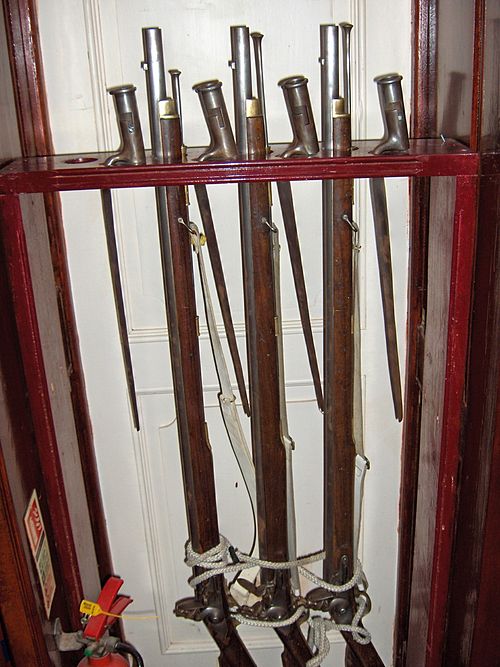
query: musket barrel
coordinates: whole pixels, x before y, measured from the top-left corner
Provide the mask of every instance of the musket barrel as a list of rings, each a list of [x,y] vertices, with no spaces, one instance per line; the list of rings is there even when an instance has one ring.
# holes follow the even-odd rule
[[[248,26],[231,26],[230,30],[231,46],[231,59],[228,64],[232,68],[233,78],[233,91],[236,141],[239,155],[245,158],[248,154],[246,106],[248,101],[252,96],[251,65],[250,52],[250,40]],[[242,248],[251,248],[250,227],[250,200],[249,183],[242,182],[238,184],[238,193]],[[243,271],[247,278],[244,282],[245,323],[247,343],[247,357],[249,346],[249,334],[250,324],[254,316],[252,310],[253,274],[246,268],[247,254],[243,249],[242,256]]]
[[[167,98],[161,29],[157,27],[147,27],[142,29],[144,55],[144,59],[141,65],[146,74],[146,79],[148,103],[148,109],[153,157],[157,160],[162,160],[162,145],[160,133],[160,125],[158,113],[158,102]]]
[[[181,71],[177,69],[169,69],[168,71],[171,79],[172,95],[174,100],[177,113],[179,117],[180,126],[181,132],[181,137],[183,137],[183,131],[182,108],[181,94],[180,87],[180,79]]]
[[[267,124],[267,117],[264,84],[263,65],[262,46],[263,34],[259,32],[252,32],[250,36],[252,38],[254,49],[254,56],[256,80],[257,92],[258,100],[259,98],[262,113],[264,126],[264,132],[266,147],[269,147],[269,140]]]
[[[345,101],[345,112],[351,114],[351,41],[350,34],[353,27],[351,23],[343,22],[339,24],[341,30],[342,44],[342,69],[343,89],[342,93]]]
[[[322,24],[320,27],[320,56],[319,60],[321,68],[321,133],[323,150],[331,151],[333,138],[332,125],[332,100],[339,97],[339,69],[338,26],[333,24]]]
[[[249,29],[247,26],[231,26],[230,30],[231,40],[231,60],[229,63],[233,71],[233,85],[234,107],[236,141],[240,155],[247,156],[246,101],[252,97],[251,64]]]

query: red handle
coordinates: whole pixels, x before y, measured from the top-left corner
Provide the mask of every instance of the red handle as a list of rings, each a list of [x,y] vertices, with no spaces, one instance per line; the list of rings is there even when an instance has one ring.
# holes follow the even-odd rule
[[[112,614],[121,615],[125,608],[132,602],[132,598],[122,595],[118,595],[118,592],[124,582],[120,577],[111,576],[106,582],[99,595],[97,603],[104,612],[108,612]],[[100,614],[90,618],[83,633],[84,637],[98,640],[103,636],[105,632],[117,619],[116,617]]]

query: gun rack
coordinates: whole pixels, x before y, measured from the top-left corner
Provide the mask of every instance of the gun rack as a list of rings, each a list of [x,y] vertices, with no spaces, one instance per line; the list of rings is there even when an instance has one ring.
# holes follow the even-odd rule
[[[202,149],[188,147],[186,162],[176,164],[154,163],[149,155],[145,166],[107,167],[103,165],[110,153],[90,153],[82,155],[61,155],[12,160],[0,170],[0,213],[2,220],[0,231],[8,260],[10,289],[14,294],[19,328],[23,330],[23,354],[33,359],[33,393],[37,395],[41,413],[50,410],[50,392],[47,382],[43,382],[43,357],[36,322],[36,294],[30,273],[26,236],[36,234],[36,224],[43,224],[43,216],[29,225],[23,224],[23,215],[30,215],[21,203],[21,195],[62,191],[162,186],[173,185],[342,179],[380,177],[431,177],[429,266],[437,268],[429,276],[425,329],[426,351],[423,372],[420,442],[424,448],[440,459],[438,483],[434,486],[428,482],[431,492],[423,509],[436,524],[434,548],[428,546],[426,559],[418,561],[424,572],[416,573],[419,578],[432,577],[431,591],[432,617],[435,621],[434,632],[444,631],[445,614],[439,613],[446,599],[446,582],[434,574],[449,569],[456,504],[456,480],[459,468],[459,441],[463,392],[465,380],[471,288],[473,271],[479,155],[457,141],[443,138],[411,140],[409,153],[398,155],[373,155],[374,141],[354,142],[352,156],[334,158],[322,155],[311,158],[281,159],[282,146],[273,144],[271,153],[264,159],[201,163],[196,160]],[[429,464],[430,476],[436,470],[435,464]],[[39,239],[35,242],[48,244],[48,240]]]
[[[187,161],[181,164],[166,164],[154,163],[149,153],[147,165],[105,167],[104,162],[112,153],[90,153],[82,155],[60,155],[13,160],[0,171],[0,193],[13,194],[94,189],[136,187],[148,187],[168,185],[232,183],[250,181],[286,181],[346,178],[460,176],[477,175],[479,160],[478,156],[461,143],[452,139],[411,139],[409,153],[401,154],[372,155],[378,141],[365,141],[353,142],[353,155],[348,157],[325,157],[283,159],[279,157],[286,145],[273,144],[271,154],[265,159],[228,162],[197,162],[197,157],[202,153],[203,148],[187,148]]]

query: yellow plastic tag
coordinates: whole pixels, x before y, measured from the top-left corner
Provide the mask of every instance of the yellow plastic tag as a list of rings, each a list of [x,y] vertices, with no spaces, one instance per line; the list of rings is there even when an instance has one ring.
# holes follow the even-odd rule
[[[98,604],[88,600],[82,600],[80,605],[79,612],[88,616],[95,616],[99,615],[103,613],[101,608]]]
[[[113,613],[102,610],[99,604],[88,600],[82,600],[79,610],[82,614],[92,617],[100,615],[105,615],[110,617],[119,618],[123,618],[141,620],[158,618],[159,617],[151,615],[145,616],[133,616],[113,614]]]

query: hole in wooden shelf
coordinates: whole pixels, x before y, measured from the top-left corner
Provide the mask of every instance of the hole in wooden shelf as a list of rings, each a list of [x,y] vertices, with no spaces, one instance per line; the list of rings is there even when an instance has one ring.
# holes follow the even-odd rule
[[[77,157],[65,160],[65,163],[70,164],[80,164],[92,162],[97,161],[97,158],[80,156],[81,157]]]

